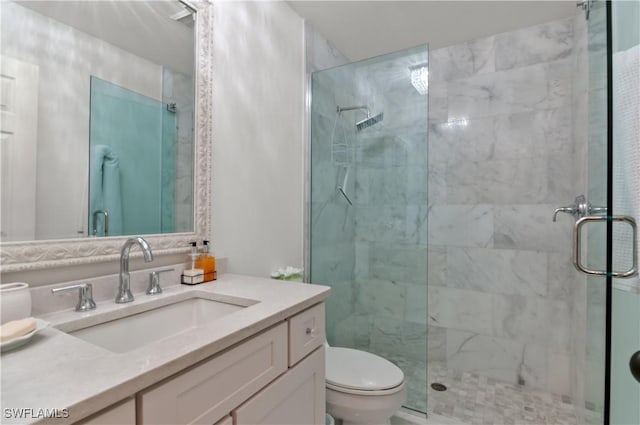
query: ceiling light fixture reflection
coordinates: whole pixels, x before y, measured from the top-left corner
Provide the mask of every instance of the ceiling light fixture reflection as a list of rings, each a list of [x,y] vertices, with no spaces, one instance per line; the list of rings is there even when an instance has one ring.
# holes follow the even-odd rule
[[[418,92],[420,94],[425,96],[428,92],[428,63],[424,63],[409,67],[411,83]]]

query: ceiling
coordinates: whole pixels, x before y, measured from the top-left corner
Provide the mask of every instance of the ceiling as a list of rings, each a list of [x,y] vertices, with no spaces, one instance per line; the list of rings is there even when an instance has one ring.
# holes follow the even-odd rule
[[[433,49],[477,38],[575,15],[576,11],[575,0],[528,1],[524,0],[500,1],[355,1],[339,0],[308,1],[287,1],[299,15],[307,20],[350,60],[355,61],[426,43]],[[21,4],[155,62],[189,74],[193,63],[193,30],[168,18],[173,13],[183,9],[178,1],[154,1],[150,2],[130,1],[103,2],[99,1],[22,1]]]
[[[81,0],[71,1],[67,0],[55,1],[33,1],[16,1],[21,5],[100,39],[159,65],[165,65],[172,69],[189,75],[193,75],[194,53],[194,42],[193,29],[184,23],[175,21],[171,16],[186,9],[179,1],[85,1]]]
[[[355,61],[426,43],[433,49],[439,48],[490,35],[573,16],[577,13],[576,0],[530,1],[523,0],[499,1],[341,1],[287,1],[299,15],[307,20],[350,60]]]

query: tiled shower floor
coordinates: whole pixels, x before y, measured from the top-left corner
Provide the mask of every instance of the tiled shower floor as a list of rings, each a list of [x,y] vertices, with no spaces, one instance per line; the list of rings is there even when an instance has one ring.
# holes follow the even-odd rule
[[[596,412],[586,411],[584,421],[576,415],[576,410],[570,398],[502,382],[467,372],[452,371],[439,364],[429,364],[428,386],[425,380],[424,371],[412,374],[408,391],[408,405],[421,410],[425,409],[424,388],[428,388],[428,413],[442,416],[468,424],[501,424],[574,425],[581,423],[602,423]],[[429,386],[436,381],[447,386],[447,391],[436,391]],[[396,362],[404,370],[420,370],[417,368],[403,368],[402,362]]]

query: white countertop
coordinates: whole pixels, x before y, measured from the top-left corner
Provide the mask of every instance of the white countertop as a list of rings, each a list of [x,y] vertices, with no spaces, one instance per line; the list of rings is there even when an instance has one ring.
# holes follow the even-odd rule
[[[193,286],[179,285],[166,288],[162,295],[152,296],[137,293],[134,303],[117,305],[112,301],[97,302],[97,310],[85,313],[67,311],[41,316],[53,326],[38,332],[26,346],[1,354],[1,423],[31,423],[39,420],[8,417],[6,409],[33,409],[34,414],[40,409],[68,409],[68,418],[46,419],[41,422],[72,423],[100,410],[225,349],[327,298],[329,294],[329,287],[226,274],[213,282]],[[249,299],[257,302],[248,307],[216,320],[212,324],[184,332],[126,353],[118,354],[71,336],[58,329],[70,330],[96,323],[96,316],[107,314],[111,320],[122,316],[122,309],[140,308],[149,303],[160,303],[195,292],[213,293],[218,300]]]

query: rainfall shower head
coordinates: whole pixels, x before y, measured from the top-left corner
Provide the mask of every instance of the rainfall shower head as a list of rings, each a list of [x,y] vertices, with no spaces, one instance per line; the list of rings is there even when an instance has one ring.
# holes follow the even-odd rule
[[[384,116],[383,112],[371,117],[368,117],[356,123],[357,131],[362,131],[362,130],[372,126],[382,121]]]
[[[369,108],[365,104],[360,106],[351,106],[345,107],[337,106],[337,113],[340,114],[345,111],[358,110],[365,110],[367,114],[366,118],[360,121],[356,122],[357,131],[360,131],[376,124],[383,120],[384,113],[382,112],[372,117]]]

